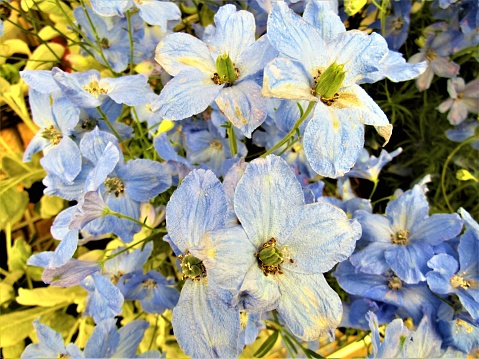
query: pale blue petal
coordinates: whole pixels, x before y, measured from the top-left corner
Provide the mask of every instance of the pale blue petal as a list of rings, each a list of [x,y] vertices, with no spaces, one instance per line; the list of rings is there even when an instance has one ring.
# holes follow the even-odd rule
[[[163,89],[158,99],[154,101],[151,105],[153,111],[158,111],[162,118],[175,121],[181,120],[204,111],[217,97],[224,85],[217,85],[212,81],[211,76],[193,68],[181,72],[176,77],[169,81]]]
[[[133,75],[116,78],[107,78],[101,80],[101,86],[107,88],[108,96],[117,103],[121,104],[125,104],[129,106],[135,106],[149,103],[150,98],[149,95],[153,92],[147,82],[148,79],[145,75],[139,74],[137,75]]]
[[[267,111],[265,100],[261,96],[261,87],[253,81],[246,81],[237,83],[230,87],[223,88],[216,99],[216,103],[220,109],[232,124],[239,129],[244,136],[250,138],[253,131],[262,124],[266,117]]]
[[[352,85],[340,91],[339,96],[338,104],[344,107],[354,108],[362,124],[380,126],[385,126],[389,125],[389,121],[386,115],[373,99],[367,94],[367,92],[357,85]]]
[[[32,116],[34,123],[43,129],[52,126],[54,126],[57,130],[58,128],[53,118],[51,104],[51,95],[48,93],[44,93],[37,91],[33,89],[29,89],[29,103],[31,108]]]
[[[54,98],[52,110],[55,120],[56,127],[61,130],[62,134],[65,136],[67,136],[74,132],[74,128],[77,124],[79,122],[80,110],[76,105],[72,104],[68,98],[64,97]]]
[[[426,263],[433,257],[434,253],[432,248],[429,244],[422,242],[417,242],[405,246],[397,245],[392,246],[385,251],[385,256],[386,262],[390,265],[392,270],[396,273],[399,278],[409,284],[415,284],[426,280],[425,276],[429,269]]]
[[[223,227],[226,219],[227,207],[226,199],[222,185],[212,171],[194,170],[183,180],[181,184],[171,197],[166,209],[166,224],[169,235],[172,241],[183,253],[188,248],[196,247],[200,244],[202,235],[209,230],[214,230]]]
[[[215,63],[206,44],[191,35],[183,33],[175,33],[169,35],[157,45],[155,59],[170,75],[174,76],[178,75],[181,71],[196,68],[202,72],[212,77],[216,70]]]
[[[390,267],[386,261],[384,255],[385,250],[392,245],[389,243],[375,242],[368,245],[362,250],[356,253],[351,256],[350,261],[356,269],[365,273],[371,274],[375,274],[379,275],[387,271]],[[365,230],[364,224],[363,229]]]
[[[235,227],[208,232],[203,236],[201,245],[199,249],[194,251],[195,256],[202,260],[205,266],[210,283],[210,285],[219,287],[224,290],[230,291],[233,295],[237,295],[240,289],[246,274],[250,267],[257,264],[257,259],[254,255],[258,248],[252,244],[241,226],[235,226]]]
[[[86,345],[84,350],[85,358],[108,358],[112,356],[120,342],[120,336],[117,331],[116,326],[116,319],[111,318],[103,320],[96,325]]]
[[[168,189],[171,185],[171,176],[167,171],[164,165],[158,162],[145,159],[138,159],[127,162],[124,166],[119,167],[117,171],[118,176],[124,181],[126,194],[138,202],[146,202]]]
[[[52,71],[53,78],[61,89],[64,95],[73,103],[78,106],[88,108],[97,107],[101,105],[101,100],[84,90],[81,85],[79,81],[72,74],[68,74],[57,68],[53,68]],[[99,74],[96,70],[92,70],[87,72],[81,73],[82,77],[94,77],[99,78]]]
[[[139,14],[142,19],[147,23],[151,25],[159,25],[162,32],[167,32],[167,22],[170,20],[179,20],[181,17],[181,11],[175,3],[171,3],[166,1],[145,1],[143,2],[137,2],[136,5],[139,9]]]
[[[60,90],[60,88],[54,80],[52,76],[52,72],[49,70],[27,70],[23,71],[19,71],[22,78],[29,87],[39,92],[44,93],[52,93]]]
[[[236,11],[236,7],[231,4],[221,6],[215,15],[216,32],[209,40],[208,45],[214,57],[223,54],[228,54],[234,64],[239,60],[241,54],[247,50],[255,42],[255,21],[252,13],[245,11]]]
[[[426,276],[428,285],[432,291],[438,294],[447,294],[456,292],[455,288],[451,287],[450,279],[458,272],[459,268],[459,263],[451,256],[445,253],[441,253],[431,258],[427,263],[428,267],[434,271],[429,271]]]
[[[80,172],[82,167],[82,162],[80,150],[74,141],[68,137],[63,137],[59,144],[51,148],[45,156],[39,161],[48,174],[52,174],[61,178],[64,183],[73,183],[74,180]]]
[[[228,223],[227,227],[234,226],[239,223],[234,210],[234,195],[237,184],[243,175],[246,168],[248,164],[242,159],[232,166],[228,171],[224,177],[223,182],[223,186],[225,191],[226,197],[228,204]]]
[[[87,303],[87,308],[84,313],[92,316],[96,323],[103,321],[101,320],[112,318],[122,313],[122,307],[124,300],[120,290],[107,279],[99,274],[92,274],[95,287],[95,291],[91,295]]]
[[[381,62],[379,66],[380,70],[377,76],[370,76],[357,83],[372,83],[380,80],[386,77],[393,82],[399,82],[406,81],[417,78],[419,76],[424,73],[428,66],[426,61],[415,63],[407,63],[402,54],[394,51],[389,51],[385,58]]]
[[[118,141],[114,135],[108,132],[100,131],[97,126],[94,130],[84,135],[80,143],[80,148],[82,155],[92,162],[95,166],[100,160],[100,159],[108,153],[113,156],[113,149],[110,148],[107,152],[105,152],[108,147],[112,147],[110,143],[117,145]],[[117,152],[120,154],[120,151]]]
[[[337,207],[324,203],[317,203],[300,207],[296,212],[292,213],[293,217],[298,217],[298,221],[289,217],[288,221],[292,223],[298,223],[288,237],[284,241],[287,247],[287,253],[290,258],[294,260],[294,263],[285,262],[283,267],[289,271],[293,272],[310,274],[315,273],[323,273],[328,271],[337,263],[345,260],[350,256],[354,249],[357,241],[361,236],[361,227],[356,220],[349,220],[345,213]]]
[[[241,310],[245,310],[250,313],[261,313],[275,309],[276,309],[281,296],[278,283],[274,276],[265,276],[258,263],[254,263],[249,269],[244,279],[239,295],[235,296],[231,304],[236,306]]]
[[[31,161],[31,157],[36,153],[44,149],[51,144],[49,140],[48,140],[43,137],[42,130],[40,130],[32,139],[28,145],[24,153],[23,158],[23,162],[27,162]]]
[[[304,138],[304,149],[309,162],[313,170],[317,173],[323,176],[334,178],[340,177],[349,171],[354,165],[364,145],[364,125],[361,123],[358,115],[354,108],[335,108],[335,104],[328,106],[322,103],[317,103],[313,115],[305,131]]]
[[[61,241],[59,245],[55,249],[54,253],[49,265],[50,268],[56,268],[65,265],[73,256],[77,248],[78,242],[78,238],[79,234],[78,230],[70,230],[67,234]]]
[[[316,73],[319,67],[324,68],[327,64],[327,57],[326,44],[317,29],[291,10],[285,2],[275,2],[268,19],[267,31],[270,42],[282,55],[286,56],[303,64],[305,70],[311,74]]]
[[[386,41],[381,35],[374,33],[369,35],[362,31],[356,30],[351,30],[340,34],[327,44],[327,51],[329,59],[328,63],[336,62],[339,64],[344,64],[344,71],[346,71],[346,76],[343,83],[343,88],[357,83],[369,75],[378,71],[379,64],[389,51]]]
[[[141,230],[141,225],[127,219],[122,219],[112,216],[107,217],[109,224],[107,233],[112,232],[119,236],[124,243],[128,243],[133,240],[133,236]],[[133,218],[139,220],[140,214],[140,203],[131,199],[124,195],[117,197],[114,195],[106,195],[105,201],[109,208],[115,212],[119,212]]]
[[[313,0],[308,2],[305,8],[303,15],[304,20],[314,26],[319,32],[321,37],[325,42],[329,42],[339,34],[346,31],[345,27],[340,18],[331,8],[329,4],[323,1]]]
[[[66,287],[77,285],[86,277],[101,270],[101,268],[97,263],[93,262],[82,261],[74,259],[70,259],[65,265],[57,268],[45,268],[42,274],[42,280],[47,283],[53,286]]]
[[[295,225],[289,221],[298,206],[304,205],[304,198],[301,186],[287,163],[279,157],[271,155],[263,159],[256,159],[249,164],[237,186],[234,199],[235,211],[251,242],[258,248],[273,237],[280,242],[286,238]]]
[[[86,179],[85,184],[85,191],[96,191],[103,183],[106,179],[108,175],[112,172],[118,163],[120,156],[119,151],[116,145],[111,142],[108,142],[101,156],[97,159],[96,166],[91,170]],[[101,149],[100,145],[99,148],[90,148],[86,151],[92,150],[96,152],[97,150]],[[87,141],[86,140],[84,144],[82,140],[80,147],[81,146],[91,142]],[[93,159],[96,153],[91,154],[87,153]],[[98,143],[97,141],[94,142]]]
[[[61,334],[55,331],[46,325],[40,323],[40,318],[37,318],[33,323],[40,345],[49,349],[56,354],[63,353],[65,352],[64,342],[62,338]]]
[[[312,95],[312,91],[313,85],[312,78],[300,63],[286,58],[276,58],[266,66],[264,71],[263,86],[261,95],[265,97],[273,97],[296,100],[318,101],[317,97]]]
[[[391,227],[391,224],[388,218],[382,215],[372,214],[362,210],[355,212],[354,218],[358,220],[363,228],[362,237],[364,239],[371,242],[381,242],[391,244],[391,238],[395,233]]]
[[[328,284],[324,278],[323,274],[311,274],[307,275],[293,272],[291,272],[285,268],[284,273],[278,277],[281,295],[277,309],[282,318],[293,334],[303,340],[308,341],[317,340],[321,336],[328,336],[330,340],[334,340],[334,333],[340,322],[342,314],[342,308],[341,301],[338,295]]]
[[[456,214],[435,214],[422,221],[416,223],[411,227],[410,232],[409,239],[411,242],[416,241],[423,241],[433,246],[438,245],[444,241],[456,237],[461,232],[463,224],[461,218]]]
[[[421,186],[417,185],[413,189],[408,191],[395,200],[389,202],[386,208],[386,215],[392,223],[395,230],[409,230],[415,223],[423,220],[428,216],[429,206],[427,199]]]
[[[119,344],[114,353],[114,357],[121,358],[135,358],[138,346],[142,340],[146,329],[150,326],[149,322],[142,320],[135,320],[120,328],[118,332],[120,337]]]
[[[235,64],[239,71],[239,79],[243,79],[256,74],[264,69],[265,65],[276,57],[277,57],[278,53],[274,47],[272,47],[266,35],[264,35],[255,42],[250,46],[240,55],[238,60]]]
[[[196,282],[188,280],[183,287],[178,304],[173,310],[173,330],[178,343],[185,353],[187,355],[194,358],[234,358],[239,355],[238,348],[238,343],[240,331],[240,318],[238,310],[228,307],[222,300],[209,286],[207,282],[201,281]]]
[[[106,204],[105,204],[101,195],[96,191],[90,191],[85,193],[84,198],[77,204],[75,212],[69,224],[69,228],[73,230],[74,229],[81,230],[85,225],[94,220],[103,216],[106,208]]]
[[[33,255],[29,257],[27,261],[27,265],[36,266],[44,268],[47,267],[53,255],[53,252],[41,252]]]
[[[113,1],[97,0],[90,0],[91,6],[94,11],[98,14],[102,16],[118,16],[123,17],[125,12],[127,9],[128,4],[131,0],[117,0]]]

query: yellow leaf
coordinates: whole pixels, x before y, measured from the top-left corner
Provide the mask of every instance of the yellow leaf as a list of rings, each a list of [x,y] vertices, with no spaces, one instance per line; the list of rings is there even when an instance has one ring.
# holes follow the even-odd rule
[[[59,59],[63,56],[65,49],[62,45],[54,43],[49,43],[48,46],[46,44],[42,44],[35,49],[27,63],[24,70],[47,70],[52,68],[55,64],[59,63]]]

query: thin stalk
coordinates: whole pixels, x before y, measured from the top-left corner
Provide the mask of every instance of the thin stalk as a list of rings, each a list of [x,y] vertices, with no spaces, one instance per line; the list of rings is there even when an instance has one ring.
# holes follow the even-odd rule
[[[154,231],[155,229],[138,220],[135,219],[135,218],[122,214],[123,213],[113,211],[107,207],[105,211],[105,215],[112,215],[117,217],[117,218],[130,220],[131,221],[144,227],[147,229]]]
[[[238,152],[237,144],[237,140],[236,138],[233,124],[230,122],[228,127],[227,130],[230,147],[231,152],[232,156],[235,156]]]
[[[281,140],[273,147],[262,155],[259,157],[264,158],[275,151],[280,148],[289,141],[289,139],[293,137],[296,133],[297,130],[310,114],[316,103],[316,102],[311,101],[308,106],[306,110],[303,114],[295,123],[293,128],[284,136],[282,140]]]
[[[115,136],[119,141],[121,143],[123,143],[123,139],[121,137],[112,125],[108,118],[99,105],[98,107],[96,107],[97,110],[100,114],[107,125]],[[129,146],[124,146],[130,157],[134,158],[133,154],[130,151],[128,147]]]
[[[148,348],[148,351],[151,350],[155,337],[158,327],[158,316],[159,316],[157,313],[155,321],[155,325],[151,340],[150,341]]]
[[[130,46],[130,75],[134,73],[134,50],[133,33],[131,23],[131,14],[129,9],[126,13],[128,27],[128,31]]]
[[[374,185],[370,195],[369,198],[371,200],[377,188],[377,186],[379,182],[379,181],[377,178],[374,182],[373,180]]]
[[[441,179],[441,190],[447,206],[451,213],[454,213],[454,210],[451,205],[449,201],[448,194],[447,196],[445,185],[445,180],[447,168],[450,162],[456,153],[463,147],[477,140],[477,136],[473,135],[465,140],[461,143],[450,153],[445,162],[442,170]]]

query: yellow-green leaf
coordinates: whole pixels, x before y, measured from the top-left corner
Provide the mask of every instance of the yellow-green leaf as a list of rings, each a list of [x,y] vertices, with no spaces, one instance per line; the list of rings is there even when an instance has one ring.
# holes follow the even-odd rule
[[[0,347],[6,347],[15,345],[20,342],[30,334],[34,329],[32,323],[37,317],[47,314],[52,313],[64,307],[66,305],[64,304],[47,308],[38,307],[6,314],[0,316]]]
[[[10,301],[15,298],[15,293],[12,285],[5,283],[1,282],[3,283],[0,283],[0,304],[3,304]]]
[[[27,259],[31,256],[31,247],[27,244],[23,238],[17,238],[15,241],[10,253],[8,253],[8,259],[7,263],[10,271],[19,270],[24,271],[26,267],[26,263]]]
[[[344,3],[344,9],[346,13],[350,16],[354,15],[358,12],[366,5],[367,1],[368,0],[345,0]]]
[[[43,195],[36,207],[38,211],[40,217],[46,219],[51,218],[55,216],[65,207],[66,201],[61,198],[57,196],[53,196]]]
[[[62,45],[54,43],[49,43],[48,46],[46,44],[42,44],[35,49],[27,63],[24,70],[48,70],[52,68],[55,64],[59,62],[64,53],[65,49]]]
[[[463,169],[457,171],[456,176],[457,179],[461,181],[467,181],[472,180],[476,182],[479,182],[479,180],[467,170]]]
[[[16,301],[20,304],[30,306],[50,307],[61,304],[69,304],[78,302],[82,300],[86,297],[86,291],[79,287],[78,286],[66,288],[57,287],[49,286],[51,287],[36,288],[31,290],[22,288],[19,288],[18,295]]]
[[[20,358],[25,348],[25,343],[22,341],[14,345],[2,348],[2,353],[4,358]]]

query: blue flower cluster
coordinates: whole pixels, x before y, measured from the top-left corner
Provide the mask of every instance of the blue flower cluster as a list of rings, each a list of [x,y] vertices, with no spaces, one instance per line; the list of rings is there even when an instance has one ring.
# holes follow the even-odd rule
[[[92,317],[96,326],[82,352],[75,344],[64,345],[61,335],[38,321],[33,322],[40,343],[28,345],[21,357],[137,357],[137,349],[149,325],[143,320],[132,320],[117,331],[116,320],[133,301],[146,313],[161,314],[172,309],[171,325],[178,344],[186,355],[196,358],[238,358],[245,346],[254,342],[272,310],[297,340],[312,341],[324,335],[333,340],[338,325],[373,330],[373,357],[415,357],[423,340],[434,340],[431,356],[467,353],[479,345],[479,226],[468,213],[430,215],[425,183],[395,195],[383,214],[373,214],[373,203],[356,195],[352,183],[356,178],[372,181],[375,190],[382,168],[402,152],[402,148],[372,156],[364,149],[366,125],[371,125],[387,144],[393,129],[385,113],[360,85],[387,79],[396,82],[415,79],[420,90],[428,88],[434,74],[449,77],[448,90],[451,97],[438,107],[454,125],[476,127],[466,120],[468,112],[477,113],[478,79],[466,84],[449,55],[477,44],[477,33],[461,9],[475,4],[435,1],[444,13],[455,15],[462,30],[432,29],[419,53],[408,61],[397,51],[406,40],[412,5],[409,1],[393,2],[393,11],[381,33],[346,29],[335,1],[256,1],[254,14],[229,4],[217,8],[212,24],[189,33],[171,31],[182,14],[176,3],[152,0],[90,1],[92,8],[82,5],[72,11],[85,45],[83,51],[99,68],[72,73],[59,69],[20,72],[28,87],[33,120],[40,128],[23,155],[26,162],[42,150],[45,192],[73,203],[57,215],[50,230],[53,238],[60,241],[55,250],[33,254],[27,264],[43,267],[42,281],[56,287],[80,286],[88,292],[83,315]],[[80,256],[79,246],[115,236],[108,257]],[[333,270],[337,282],[352,298],[345,304],[323,275]],[[170,246],[160,264],[169,263],[169,277],[155,258],[161,237]],[[337,179],[337,194],[324,190],[324,178]],[[378,323],[390,323],[381,344]],[[401,319],[412,318],[416,332],[405,328]],[[158,352],[145,352],[138,357],[160,357]],[[158,79],[163,79],[160,92],[152,90]]]

